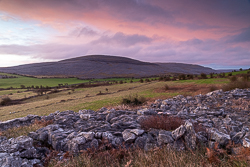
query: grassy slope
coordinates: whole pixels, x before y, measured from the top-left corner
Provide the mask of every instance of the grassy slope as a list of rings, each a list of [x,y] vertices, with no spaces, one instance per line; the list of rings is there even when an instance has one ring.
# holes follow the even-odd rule
[[[193,80],[161,82],[139,83],[134,83],[120,84],[107,86],[103,86],[91,88],[77,89],[73,92],[70,90],[48,95],[48,97],[45,95],[34,98],[27,100],[22,104],[17,105],[0,107],[0,121],[2,121],[25,116],[29,114],[43,115],[47,115],[58,110],[62,111],[69,110],[77,111],[81,109],[89,109],[96,110],[104,106],[114,106],[119,105],[123,98],[130,95],[137,94],[145,97],[152,100],[159,98],[163,99],[172,97],[178,95],[178,94],[191,95],[208,92],[210,83],[215,83],[218,85],[227,82],[227,79],[209,79],[207,80]],[[30,92],[24,92],[22,93],[14,93],[9,97],[14,99],[18,97],[24,98],[25,93],[32,93]],[[164,84],[168,84],[170,88],[175,88],[175,89],[167,91],[164,90]],[[102,93],[106,93],[106,88],[108,88],[108,94],[104,95],[96,95],[101,91]],[[199,87],[201,88],[192,88],[193,87]],[[26,95],[27,97],[32,95]]]

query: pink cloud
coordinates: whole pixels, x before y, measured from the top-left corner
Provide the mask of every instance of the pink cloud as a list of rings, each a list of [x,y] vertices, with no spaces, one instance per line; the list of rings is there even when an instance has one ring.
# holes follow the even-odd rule
[[[250,64],[248,59],[250,50],[247,46],[249,46],[250,10],[250,4],[248,1],[222,0],[214,0],[204,1],[191,0],[187,2],[186,0],[175,1],[171,0],[157,0],[153,1],[147,0],[108,0],[104,1],[98,0],[45,0],[41,1],[27,0],[0,0],[0,10],[11,15],[19,18],[24,22],[30,20],[38,21],[41,25],[53,27],[60,35],[60,37],[56,35],[46,43],[39,45],[30,44],[29,46],[17,45],[0,45],[0,54],[30,55],[37,58],[50,59],[58,60],[88,54],[110,54],[121,55],[148,61],[180,62],[204,64],[211,64],[219,62],[222,66],[225,65],[242,64],[246,65]]]

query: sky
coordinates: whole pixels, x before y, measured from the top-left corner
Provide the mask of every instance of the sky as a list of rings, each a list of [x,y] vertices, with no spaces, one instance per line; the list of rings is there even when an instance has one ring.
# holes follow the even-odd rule
[[[237,69],[241,68],[246,69],[250,68],[250,0],[134,0],[0,0],[0,67],[12,66],[31,63],[55,61],[82,56],[95,54],[104,55],[112,55],[132,58],[138,60],[149,62],[171,62],[197,64],[216,69]]]

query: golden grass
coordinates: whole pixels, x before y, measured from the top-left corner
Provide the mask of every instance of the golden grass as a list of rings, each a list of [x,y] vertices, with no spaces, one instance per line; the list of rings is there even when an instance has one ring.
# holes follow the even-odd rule
[[[154,150],[146,151],[139,149],[127,150],[122,148],[117,150],[113,149],[109,150],[95,150],[93,151],[89,150],[84,152],[78,156],[74,157],[69,153],[64,156],[65,160],[59,161],[51,160],[49,166],[62,167],[79,167],[83,166],[88,167],[92,167],[96,166],[101,167],[111,167],[109,166],[118,167],[120,166],[127,167],[181,167],[225,167],[223,166],[234,167],[239,166],[246,167],[250,164],[245,160],[243,160],[235,156],[226,158],[221,157],[216,159],[212,159],[211,157],[215,156],[217,153],[211,150],[206,150],[205,147],[202,147],[193,152],[189,151],[177,151],[169,149],[166,146],[161,149],[159,148]]]
[[[201,93],[205,93],[209,92],[209,85],[199,85],[187,83],[178,83],[169,81],[171,82],[161,82],[137,83],[130,83],[96,87],[91,88],[77,89],[73,92],[71,90],[67,90],[52,94],[40,96],[33,98],[29,99],[18,105],[6,106],[0,107],[0,121],[3,121],[15,118],[27,116],[28,114],[43,115],[47,115],[54,112],[58,110],[61,111],[70,110],[77,111],[81,109],[88,109],[97,110],[102,107],[115,107],[120,105],[122,98],[131,95],[136,94],[144,97],[150,102],[160,98],[163,99],[170,98],[179,94],[188,95],[195,95]],[[165,91],[164,86],[167,83],[170,89]],[[100,95],[96,95],[100,92],[108,94]],[[107,93],[106,88],[109,88]],[[70,94],[67,92],[71,92]]]

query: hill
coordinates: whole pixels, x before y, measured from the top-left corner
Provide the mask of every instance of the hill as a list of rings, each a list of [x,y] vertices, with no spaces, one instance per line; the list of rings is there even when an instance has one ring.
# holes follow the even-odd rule
[[[54,62],[38,63],[22,65],[11,67],[4,67],[0,68],[0,72],[10,73],[14,73],[24,75],[34,76],[38,76],[69,77],[77,77],[82,79],[97,78],[127,77],[146,77],[158,75],[162,75],[170,73],[178,73],[195,74],[217,72],[210,68],[205,67],[197,65],[177,63],[150,63],[123,57],[102,55],[88,55],[90,56],[85,56],[63,60],[62,61]]]

